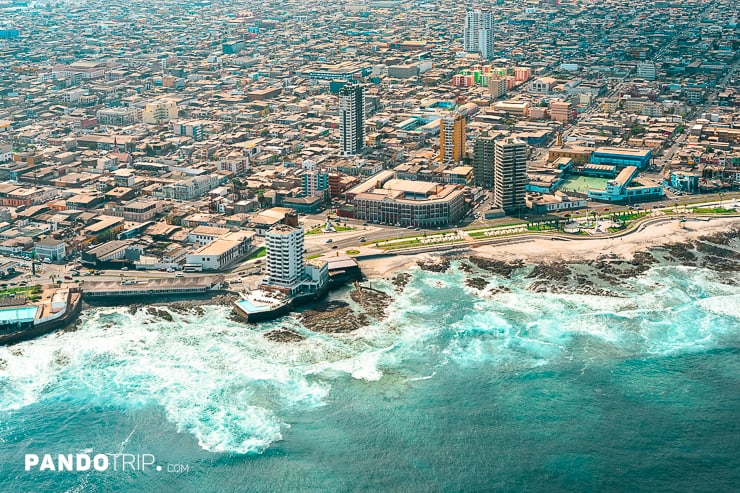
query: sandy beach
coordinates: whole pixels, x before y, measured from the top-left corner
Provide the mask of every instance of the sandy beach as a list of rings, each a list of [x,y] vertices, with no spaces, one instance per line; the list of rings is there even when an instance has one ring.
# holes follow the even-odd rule
[[[575,238],[569,241],[554,241],[549,238],[522,238],[523,242],[500,245],[489,245],[471,246],[471,255],[498,260],[514,261],[521,260],[527,263],[543,263],[558,260],[562,260],[571,262],[593,260],[600,256],[613,254],[625,259],[632,259],[635,253],[657,246],[694,240],[699,237],[727,231],[733,228],[740,228],[740,218],[734,217],[725,218],[713,217],[709,221],[691,217],[682,225],[677,220],[658,224],[646,224],[641,228],[623,236],[612,238]],[[400,255],[374,259],[361,260],[360,265],[366,276],[371,279],[387,277],[391,273],[408,269],[416,265],[418,260],[429,259],[439,254],[424,253],[415,255]]]

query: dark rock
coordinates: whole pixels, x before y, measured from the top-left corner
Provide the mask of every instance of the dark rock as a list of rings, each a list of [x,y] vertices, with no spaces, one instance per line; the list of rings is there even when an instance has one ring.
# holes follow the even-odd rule
[[[381,291],[361,286],[359,290],[354,290],[350,293],[350,297],[367,311],[368,314],[379,320],[385,317],[385,309],[392,301],[391,296]]]
[[[478,277],[473,278],[469,278],[465,279],[465,284],[470,287],[480,290],[484,290],[488,284],[488,280]]]
[[[336,333],[346,333],[351,332],[367,324],[368,319],[365,313],[357,314],[349,306],[344,306],[331,310],[318,311],[316,310],[307,310],[300,315],[300,320],[306,328],[315,332]]]
[[[522,260],[518,260],[514,262],[509,262],[489,259],[473,256],[467,259],[479,268],[503,277],[509,278],[515,270],[521,268],[524,264]]]
[[[417,264],[422,270],[440,273],[444,273],[448,270],[451,264],[450,260],[444,257],[440,258],[427,260],[418,260]]]
[[[412,278],[411,274],[407,273],[399,273],[393,278],[392,282],[398,292],[401,292]]]
[[[288,329],[282,328],[277,328],[269,331],[263,334],[265,338],[271,341],[276,342],[286,343],[293,342],[299,342],[306,339],[304,336],[298,333]]]
[[[171,322],[174,320],[171,313],[166,310],[160,310],[155,307],[151,306],[147,308],[147,313],[151,316],[160,318],[166,321]]]

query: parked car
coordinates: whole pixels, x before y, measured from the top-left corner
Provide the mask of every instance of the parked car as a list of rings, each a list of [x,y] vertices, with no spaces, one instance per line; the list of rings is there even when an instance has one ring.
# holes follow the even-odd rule
[[[121,271],[127,271],[129,270],[128,267],[123,267],[122,266]]]

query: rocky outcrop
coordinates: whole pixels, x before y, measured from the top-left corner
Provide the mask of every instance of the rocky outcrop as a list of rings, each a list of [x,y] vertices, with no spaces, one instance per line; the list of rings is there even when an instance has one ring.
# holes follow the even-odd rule
[[[510,278],[513,272],[518,269],[523,267],[524,265],[523,261],[519,260],[513,262],[509,262],[489,259],[473,256],[467,259],[479,268],[487,271],[495,275],[507,278]]]
[[[269,340],[275,342],[285,343],[298,342],[305,340],[304,336],[298,333],[288,329],[282,328],[277,328],[264,333],[264,337]]]
[[[369,315],[379,320],[385,317],[385,308],[391,304],[392,300],[391,296],[381,291],[365,287],[361,287],[358,289],[353,290],[350,294],[351,299],[359,304]]]
[[[356,313],[350,308],[348,303],[343,301],[331,301],[320,305],[312,309],[304,311],[299,317],[300,320],[305,327],[315,332],[336,333],[346,333],[351,332],[365,325],[369,322],[367,315],[363,313]]]
[[[483,290],[487,287],[488,283],[486,279],[479,277],[475,277],[473,278],[469,278],[465,279],[466,286],[479,290]]]
[[[446,272],[449,268],[451,264],[450,259],[442,257],[441,258],[421,259],[417,261],[417,264],[422,270],[440,273]]]
[[[396,291],[401,292],[410,281],[412,277],[412,275],[408,273],[403,272],[398,274],[393,278],[392,282],[396,289]]]

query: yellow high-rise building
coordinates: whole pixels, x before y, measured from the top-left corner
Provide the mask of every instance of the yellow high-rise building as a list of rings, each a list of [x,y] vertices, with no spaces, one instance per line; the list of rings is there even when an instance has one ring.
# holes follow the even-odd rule
[[[465,149],[466,136],[465,119],[462,114],[457,113],[450,116],[444,117],[440,119],[440,149],[439,160],[445,162],[456,163],[463,160]]]

